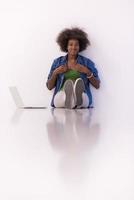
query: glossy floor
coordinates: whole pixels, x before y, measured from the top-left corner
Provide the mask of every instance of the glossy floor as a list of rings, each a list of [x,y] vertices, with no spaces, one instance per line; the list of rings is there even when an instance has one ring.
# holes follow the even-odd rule
[[[0,199],[5,200],[20,200],[24,199],[33,200],[87,200],[134,200],[134,133],[133,131],[134,125],[132,116],[124,117],[122,110],[110,110],[105,111],[97,109],[70,110],[64,109],[52,109],[48,108],[45,110],[12,110],[5,114],[1,120],[0,145]]]

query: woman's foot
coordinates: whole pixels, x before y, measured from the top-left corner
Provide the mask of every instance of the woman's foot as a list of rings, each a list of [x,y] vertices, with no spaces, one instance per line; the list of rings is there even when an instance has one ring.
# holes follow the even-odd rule
[[[72,109],[74,107],[73,102],[74,101],[73,96],[74,98],[73,89],[73,81],[71,80],[67,80],[64,85],[64,89],[66,97],[65,102],[65,108]]]
[[[83,80],[80,78],[78,78],[75,82],[74,87],[75,101],[77,106],[81,106],[83,102],[83,100],[82,95],[85,89],[85,86]]]

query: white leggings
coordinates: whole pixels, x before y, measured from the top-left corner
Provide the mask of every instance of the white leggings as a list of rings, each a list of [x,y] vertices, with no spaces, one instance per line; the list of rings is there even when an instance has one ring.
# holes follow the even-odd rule
[[[65,100],[66,96],[64,90],[62,92],[62,90],[58,92],[57,93],[54,98],[54,103],[55,107],[60,108],[64,108],[65,106]],[[82,95],[83,102],[81,106],[79,106],[79,108],[82,107],[87,108],[89,104],[89,100],[87,95],[88,94],[84,93]],[[75,102],[73,97],[72,99],[72,107],[76,106],[75,105]]]

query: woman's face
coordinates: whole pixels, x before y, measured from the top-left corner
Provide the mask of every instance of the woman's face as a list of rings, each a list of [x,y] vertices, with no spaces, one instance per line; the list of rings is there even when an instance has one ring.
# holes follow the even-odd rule
[[[80,49],[79,45],[79,41],[75,39],[70,39],[68,42],[67,49],[69,54],[72,55],[77,55],[78,51],[79,53],[79,47]]]

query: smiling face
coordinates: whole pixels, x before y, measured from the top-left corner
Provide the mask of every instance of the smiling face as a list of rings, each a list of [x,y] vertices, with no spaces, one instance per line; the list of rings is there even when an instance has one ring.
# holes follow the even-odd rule
[[[68,42],[67,48],[68,52],[68,54],[73,55],[77,55],[79,51],[80,47],[79,46],[79,41],[75,39],[70,39]]]

